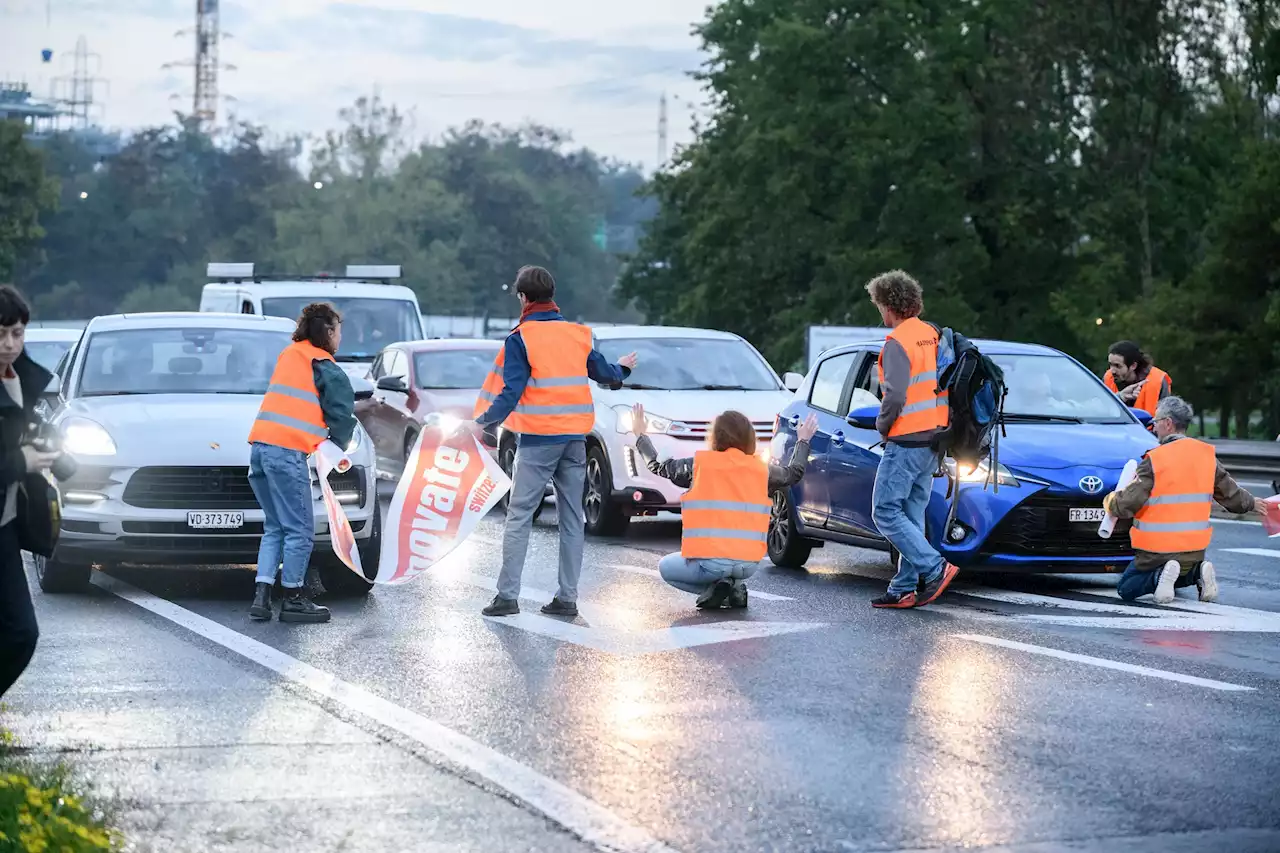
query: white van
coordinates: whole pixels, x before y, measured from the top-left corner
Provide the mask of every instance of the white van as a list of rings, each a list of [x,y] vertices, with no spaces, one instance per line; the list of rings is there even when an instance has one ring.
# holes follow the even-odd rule
[[[203,289],[200,311],[265,315],[296,319],[305,305],[319,301],[332,303],[343,315],[343,336],[336,358],[350,376],[364,378],[377,355],[387,346],[395,342],[420,340],[424,337],[420,309],[414,292],[409,287],[391,283],[401,277],[400,265],[347,265],[344,276],[275,276],[255,275],[253,263],[210,263],[206,269],[210,281]]]

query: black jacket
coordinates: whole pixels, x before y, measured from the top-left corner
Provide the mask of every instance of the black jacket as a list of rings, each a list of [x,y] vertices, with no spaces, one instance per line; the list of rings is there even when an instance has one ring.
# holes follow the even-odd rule
[[[8,393],[0,385],[0,517],[5,512],[8,487],[13,483],[22,480],[26,474],[26,463],[20,448],[28,432],[28,426],[34,419],[34,409],[52,377],[50,373],[29,357],[24,351],[14,363],[13,368],[18,377],[23,397],[23,407],[18,407]]]

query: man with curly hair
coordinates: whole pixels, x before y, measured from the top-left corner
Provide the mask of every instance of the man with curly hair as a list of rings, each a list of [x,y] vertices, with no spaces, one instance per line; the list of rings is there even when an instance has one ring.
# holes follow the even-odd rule
[[[871,601],[874,607],[903,609],[928,604],[938,598],[951,582],[959,569],[945,561],[925,536],[925,515],[938,459],[931,442],[949,423],[947,399],[938,393],[937,363],[939,331],[919,318],[923,308],[922,287],[904,271],[894,270],[873,278],[865,288],[889,329],[878,363],[881,398],[877,426],[886,446],[877,470],[873,494],[873,522],[900,554],[896,572],[885,594]]]

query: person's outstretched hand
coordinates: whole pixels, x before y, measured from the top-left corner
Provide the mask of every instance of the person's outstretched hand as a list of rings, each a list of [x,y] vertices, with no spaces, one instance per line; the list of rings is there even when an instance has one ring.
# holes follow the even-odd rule
[[[632,432],[638,437],[646,434],[647,423],[643,404],[637,403],[632,407]]]
[[[810,413],[797,430],[797,438],[801,441],[809,442],[816,433],[818,426],[818,420],[815,414]]]
[[[633,352],[621,357],[618,361],[619,365],[628,369],[634,369],[637,363],[638,359],[637,353]]]

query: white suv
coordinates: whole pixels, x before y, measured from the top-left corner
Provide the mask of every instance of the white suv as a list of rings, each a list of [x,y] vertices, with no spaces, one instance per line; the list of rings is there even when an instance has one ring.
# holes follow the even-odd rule
[[[725,410],[739,410],[755,424],[761,457],[766,458],[777,414],[789,403],[804,377],[788,373],[785,384],[751,343],[736,335],[721,331],[672,327],[614,326],[594,328],[596,348],[613,363],[632,350],[638,354],[638,366],[621,388],[593,387],[596,421],[587,441],[587,465],[584,504],[587,531],[594,535],[622,535],[633,516],[677,509],[684,490],[650,473],[635,448],[635,437],[631,430],[631,408],[636,402],[644,405],[650,436],[661,458],[686,457],[705,447],[706,435],[714,418]]]

